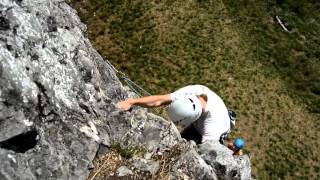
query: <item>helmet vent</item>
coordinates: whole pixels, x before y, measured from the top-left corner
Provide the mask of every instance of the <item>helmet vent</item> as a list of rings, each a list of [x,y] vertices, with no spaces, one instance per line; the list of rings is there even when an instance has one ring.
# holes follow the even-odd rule
[[[193,102],[193,109],[194,111],[196,107],[192,99],[191,98],[187,98],[191,101],[192,104]]]
[[[200,117],[202,112],[201,103],[200,99],[198,99],[196,95],[191,95],[189,96],[184,96],[178,97],[172,101],[167,110],[168,115],[170,119],[171,120],[176,124],[180,124],[183,128],[188,126],[195,121]]]

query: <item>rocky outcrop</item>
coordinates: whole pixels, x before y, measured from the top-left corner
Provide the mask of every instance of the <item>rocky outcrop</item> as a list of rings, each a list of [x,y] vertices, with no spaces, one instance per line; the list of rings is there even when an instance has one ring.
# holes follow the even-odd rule
[[[86,36],[86,27],[80,21],[74,10],[61,0],[1,0],[0,5],[0,162],[0,179],[87,179],[90,168],[94,167],[92,163],[100,145],[108,147],[114,142],[119,142],[125,146],[144,146],[149,154],[153,154],[164,151],[177,144],[186,144],[173,124],[140,108],[134,109],[129,112],[121,112],[115,107],[115,103],[129,96],[129,91],[122,86],[113,69],[92,47]],[[232,174],[235,168],[240,177],[245,179],[251,175],[243,176],[241,166],[222,164],[225,168],[221,176],[216,165],[205,161],[211,161],[204,148],[200,152],[204,158],[198,155],[196,146],[190,146],[186,152],[181,155],[174,168],[186,166],[196,168],[188,174],[194,178],[216,179],[216,173],[219,177],[234,178],[223,173]],[[122,175],[131,172],[123,167],[118,173]],[[213,149],[208,149],[209,155]],[[172,176],[176,175],[173,170]]]
[[[251,179],[251,167],[249,158],[247,155],[241,156],[232,156],[233,152],[227,148],[228,147],[222,145],[218,142],[206,142],[203,144],[199,145],[198,151],[203,160],[214,169],[214,171],[220,180],[221,179]]]
[[[181,152],[180,156],[173,166],[171,170],[170,177],[170,179],[211,179],[216,180],[217,178],[216,173],[215,175],[214,169],[203,160],[196,151],[196,147],[193,141],[191,141],[191,142],[188,146],[184,147],[185,150]]]

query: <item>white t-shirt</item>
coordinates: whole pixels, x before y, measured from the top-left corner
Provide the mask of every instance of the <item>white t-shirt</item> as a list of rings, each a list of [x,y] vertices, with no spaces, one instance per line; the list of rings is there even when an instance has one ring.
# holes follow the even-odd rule
[[[221,135],[229,131],[230,129],[230,120],[228,110],[223,101],[218,95],[205,86],[201,85],[190,85],[179,89],[171,94],[171,100],[173,101],[180,97],[188,95],[195,95],[200,96],[198,95],[204,94],[208,97],[207,102],[205,109],[205,113],[204,111],[201,116],[198,120],[193,123],[194,126],[197,130],[202,136],[202,142],[209,140],[214,140],[219,141]]]

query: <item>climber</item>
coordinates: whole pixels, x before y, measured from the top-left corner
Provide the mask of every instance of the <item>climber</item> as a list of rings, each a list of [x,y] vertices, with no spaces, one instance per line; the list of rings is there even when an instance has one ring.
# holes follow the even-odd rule
[[[235,123],[235,118],[230,118],[228,110],[221,98],[207,87],[202,85],[189,85],[169,94],[148,96],[134,99],[130,98],[126,100],[118,102],[117,105],[121,110],[130,110],[133,105],[149,108],[169,105],[167,109],[169,118],[178,126],[184,128],[180,135],[187,140],[193,140],[198,143],[210,140],[218,141],[222,142],[226,134],[230,132],[230,129],[234,127]]]
[[[243,153],[242,149],[243,149],[245,144],[243,139],[241,138],[236,138],[233,143],[231,142],[230,141],[227,145],[228,148],[234,152],[233,155],[243,155]]]

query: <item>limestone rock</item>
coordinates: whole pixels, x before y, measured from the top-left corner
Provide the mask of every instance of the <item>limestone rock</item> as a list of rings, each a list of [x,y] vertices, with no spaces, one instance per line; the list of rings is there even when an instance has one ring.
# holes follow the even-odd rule
[[[228,147],[222,145],[218,142],[214,142],[213,141],[209,142],[205,142],[204,144],[201,144],[198,150],[200,155],[205,161],[208,164],[212,167],[213,167],[214,171],[220,180],[221,179],[251,179],[251,169],[250,162],[248,156],[232,156],[233,152],[227,148]]]
[[[116,174],[117,172],[117,176],[121,177],[129,175],[132,175],[133,173],[129,168],[125,166],[122,166],[118,168]]]
[[[143,159],[144,158],[138,158],[132,161],[134,162],[132,164],[134,168],[135,166],[135,168],[140,170],[143,171],[150,172],[148,173],[155,174],[159,169],[159,163],[155,161]]]
[[[114,109],[113,101],[126,95],[112,68],[106,63],[92,47],[88,40],[84,35],[86,28],[80,21],[75,11],[64,2],[59,0],[13,1],[0,1],[0,126],[0,179],[84,179],[88,176],[90,167],[97,151],[98,146],[97,139],[90,138],[79,130],[83,127],[90,127],[90,120],[94,123],[107,121],[105,117]],[[108,143],[107,135],[97,127],[97,132],[105,138],[104,143]]]
[[[205,162],[196,151],[195,147],[196,146],[191,144],[186,144],[185,150],[181,155],[177,161],[172,167],[170,175],[171,179],[200,179],[214,180],[218,179],[212,167]]]
[[[102,59],[100,55],[93,49],[85,34],[86,28],[80,21],[74,10],[61,0],[13,1],[4,0],[0,2],[0,78],[0,152],[1,156],[0,173],[0,179],[48,179],[83,179],[87,177],[100,143],[110,147],[112,142],[117,141],[127,145],[143,145],[151,152],[158,151],[177,143],[181,140],[179,133],[171,123],[149,113],[142,109],[129,112],[119,112],[115,105],[119,100],[128,97],[129,92],[123,88],[112,67]]]

